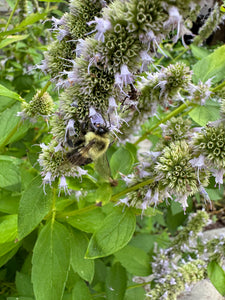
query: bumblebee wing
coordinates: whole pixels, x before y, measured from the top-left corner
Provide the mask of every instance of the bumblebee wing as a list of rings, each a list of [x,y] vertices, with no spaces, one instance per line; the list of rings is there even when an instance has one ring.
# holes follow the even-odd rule
[[[108,180],[111,176],[111,172],[109,164],[106,153],[105,153],[99,157],[96,161],[95,165],[95,169],[99,174],[103,178],[108,181]]]
[[[87,145],[79,149],[75,149],[68,153],[67,152],[67,157],[70,162],[75,165],[82,166],[88,164],[92,162],[92,160],[89,156],[88,158],[88,151],[90,150],[94,143],[94,141],[90,141]]]
[[[82,156],[82,154],[76,151],[73,151],[67,154],[68,161],[69,160],[73,165],[82,166],[83,166],[92,162],[92,159],[87,157]]]

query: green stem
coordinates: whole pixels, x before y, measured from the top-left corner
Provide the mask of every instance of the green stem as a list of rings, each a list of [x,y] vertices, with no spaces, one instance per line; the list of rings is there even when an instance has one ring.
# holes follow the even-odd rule
[[[61,213],[57,214],[57,218],[59,219],[64,218],[62,219],[74,216],[88,212],[93,210],[97,208],[96,204],[92,204],[92,205],[85,207],[84,208],[73,211]]]
[[[21,119],[17,124],[11,131],[2,143],[0,147],[0,150],[6,146],[12,137],[17,131],[18,129],[21,125],[23,121]]]
[[[114,202],[119,198],[122,196],[126,195],[128,193],[139,189],[140,188],[150,184],[154,182],[154,180],[155,179],[152,178],[148,179],[142,182],[136,184],[130,187],[129,187],[118,193],[113,195],[110,201]]]
[[[137,284],[131,285],[133,286],[129,286],[125,289],[127,290],[134,289],[134,288],[143,287],[149,284],[151,284],[152,281],[148,281],[150,282],[145,282]],[[105,298],[106,297],[106,293],[104,292],[99,292],[101,293],[97,293],[93,294],[93,298],[101,297]]]
[[[119,198],[122,196],[123,196],[130,192],[137,190],[142,187],[152,183],[155,181],[152,178],[136,184],[128,188],[127,188],[120,192],[112,196],[110,201],[113,202],[114,202]],[[95,203],[91,205],[78,210],[67,212],[65,212],[57,214],[57,218],[60,219],[62,218],[63,219],[67,218],[81,214],[91,211],[97,208],[98,207]]]
[[[211,89],[212,92],[216,92],[216,91],[221,89],[225,86],[225,82],[224,80],[221,84],[216,87]]]
[[[134,144],[134,145],[138,145],[141,141],[145,140],[150,133],[154,130],[161,124],[167,121],[178,114],[185,110],[188,107],[192,106],[196,106],[196,104],[188,101],[184,103],[176,109],[168,114],[167,116],[158,122],[140,137]]]
[[[4,31],[6,32],[10,23],[13,16],[17,8],[18,4],[20,0],[17,0],[13,10],[12,11],[7,22],[6,27],[5,25],[5,30]]]
[[[56,204],[55,206],[56,202],[56,193],[57,189],[54,185],[53,190],[52,202],[52,206],[51,210],[52,214],[51,223],[53,227],[53,225],[55,220],[56,212]]]
[[[177,60],[185,53],[189,50],[189,48],[185,48],[179,55],[172,59],[171,63],[173,63]]]
[[[47,90],[48,88],[51,84],[51,83],[49,80],[44,87],[42,89],[38,95],[39,98],[41,98]]]
[[[50,2],[47,2],[46,12],[48,12],[50,8]]]
[[[142,287],[146,285],[151,284],[152,281],[148,281],[150,282],[145,282],[137,284],[130,286],[127,287],[127,291],[128,290],[135,288]]]

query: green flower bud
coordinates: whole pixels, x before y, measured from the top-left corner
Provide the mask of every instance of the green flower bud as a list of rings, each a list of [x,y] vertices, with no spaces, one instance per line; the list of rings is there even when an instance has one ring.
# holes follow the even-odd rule
[[[35,120],[38,116],[47,117],[53,112],[53,109],[54,103],[51,96],[46,91],[41,97],[40,95],[40,91],[38,91],[29,103],[23,102],[22,105],[22,112],[18,114],[18,116],[22,116],[25,119],[29,118]]]

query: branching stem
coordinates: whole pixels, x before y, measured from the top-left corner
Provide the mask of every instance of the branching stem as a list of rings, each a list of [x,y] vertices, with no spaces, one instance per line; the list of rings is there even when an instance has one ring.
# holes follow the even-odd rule
[[[197,104],[187,101],[178,107],[178,108],[171,112],[164,118],[158,122],[152,127],[141,136],[134,144],[135,145],[137,145],[142,141],[146,139],[148,135],[152,133],[159,125],[164,123],[170,119],[183,111],[187,108],[191,106],[193,107],[197,105]]]

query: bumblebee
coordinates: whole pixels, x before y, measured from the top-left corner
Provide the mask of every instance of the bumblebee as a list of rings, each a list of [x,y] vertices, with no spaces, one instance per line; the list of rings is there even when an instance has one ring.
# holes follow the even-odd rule
[[[108,148],[110,144],[109,132],[109,128],[104,123],[100,122],[95,122],[91,119],[88,123],[88,130],[84,133],[83,129],[83,136],[74,143],[72,151],[67,153],[67,157],[70,162],[75,165],[79,166],[83,166],[97,160],[103,155],[104,155]],[[86,124],[82,127],[86,129]]]

